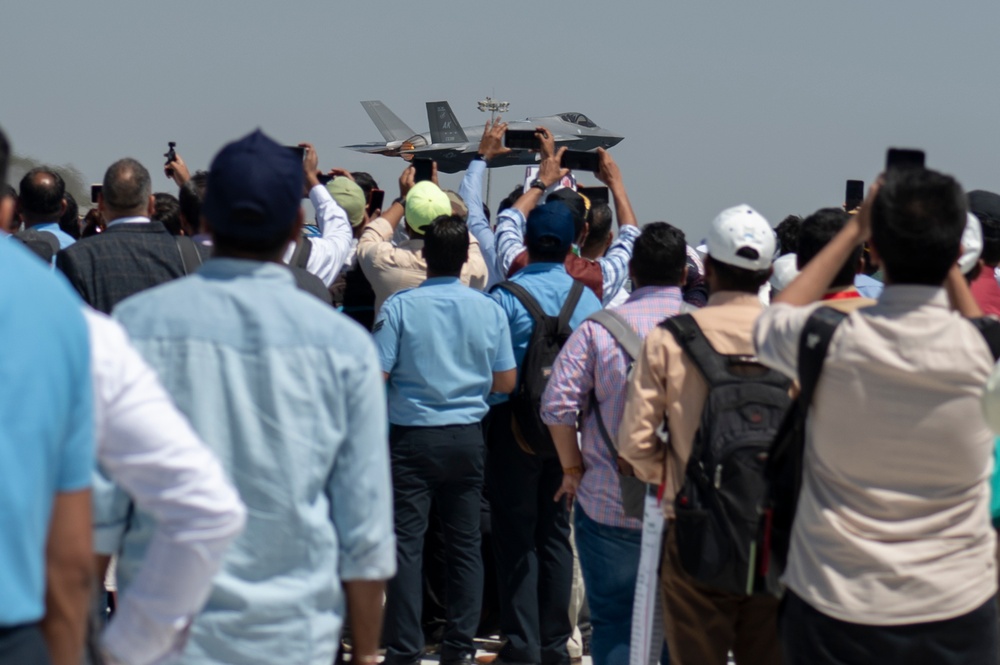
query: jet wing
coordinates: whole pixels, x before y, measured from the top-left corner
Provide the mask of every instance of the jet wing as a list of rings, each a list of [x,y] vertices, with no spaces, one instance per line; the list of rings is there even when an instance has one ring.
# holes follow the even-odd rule
[[[343,146],[343,148],[363,153],[374,154],[398,155],[398,143],[391,145],[379,142],[367,143]]]

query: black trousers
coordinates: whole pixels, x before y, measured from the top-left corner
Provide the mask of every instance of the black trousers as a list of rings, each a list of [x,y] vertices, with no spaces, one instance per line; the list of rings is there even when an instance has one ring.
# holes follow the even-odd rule
[[[500,630],[507,639],[499,657],[507,662],[556,664],[569,662],[566,644],[572,631],[568,614],[573,568],[568,512],[564,501],[556,502],[552,500],[562,481],[562,470],[558,458],[542,460],[521,450],[511,432],[509,404],[501,404],[491,410],[487,435],[489,454],[486,476],[500,594]]]
[[[993,598],[971,613],[944,621],[896,626],[876,626],[856,624],[835,619],[820,612],[790,591],[786,591],[779,614],[779,631],[782,644],[784,665],[848,665],[904,663],[908,665],[983,665],[996,663],[998,646],[997,601]]]
[[[34,624],[9,627],[0,627],[0,665],[51,665],[51,660],[39,626]]]
[[[394,492],[395,527],[397,542],[397,574],[387,585],[384,637],[388,665],[418,663],[425,645],[421,623],[423,543],[428,524],[431,501],[436,498],[441,518],[448,575],[446,586],[446,623],[440,656],[446,660],[474,654],[473,640],[479,620],[483,583],[483,572],[480,554],[480,499],[483,482],[485,452],[481,424],[421,428],[392,426],[390,432],[390,453]]]

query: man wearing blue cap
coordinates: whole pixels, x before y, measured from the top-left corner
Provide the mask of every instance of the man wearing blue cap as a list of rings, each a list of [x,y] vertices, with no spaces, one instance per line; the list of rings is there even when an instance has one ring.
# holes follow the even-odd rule
[[[573,565],[567,505],[554,499],[565,473],[556,456],[543,457],[526,450],[514,433],[512,405],[505,402],[494,405],[490,412],[487,438],[489,454],[486,475],[500,591],[501,631],[508,639],[499,656],[499,663],[568,663],[567,642],[571,633],[568,609],[572,582]],[[526,291],[548,316],[556,316],[568,299],[575,282],[562,265],[574,239],[575,226],[571,212],[562,202],[553,201],[532,210],[527,220],[525,238],[530,263],[509,280]],[[535,327],[535,319],[517,296],[500,286],[492,294],[508,317],[515,360],[518,366],[518,387],[522,385],[525,360]],[[588,316],[602,307],[594,293],[584,287],[568,321],[574,329]],[[541,161],[539,177],[548,187],[566,173],[559,166],[562,151]]]
[[[179,662],[187,664],[277,662],[327,665],[333,661],[347,603],[351,613],[355,661],[375,663],[384,581],[396,571],[386,434],[386,412],[378,357],[371,339],[361,327],[295,288],[294,278],[280,260],[289,242],[299,236],[303,220],[300,202],[303,184],[302,166],[294,154],[258,131],[223,148],[212,162],[202,216],[213,237],[215,253],[195,274],[127,299],[114,311],[192,425],[222,461],[248,509],[247,529],[232,545],[202,613],[193,620],[190,641]],[[127,586],[150,537],[149,518],[141,513],[125,516],[119,583]]]

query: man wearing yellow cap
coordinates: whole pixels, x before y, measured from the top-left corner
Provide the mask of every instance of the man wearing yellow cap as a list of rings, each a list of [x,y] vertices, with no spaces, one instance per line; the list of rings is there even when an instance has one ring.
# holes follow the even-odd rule
[[[423,232],[437,217],[453,214],[450,198],[432,181],[414,182],[414,168],[409,166],[399,178],[400,196],[382,216],[372,222],[362,234],[357,247],[358,262],[372,286],[376,295],[375,310],[380,310],[383,302],[392,294],[404,289],[418,286],[425,280],[427,264],[423,256]],[[471,235],[468,259],[462,268],[461,280],[464,285],[480,290],[486,287],[487,269],[477,241]],[[391,240],[403,216],[410,239],[396,246]]]

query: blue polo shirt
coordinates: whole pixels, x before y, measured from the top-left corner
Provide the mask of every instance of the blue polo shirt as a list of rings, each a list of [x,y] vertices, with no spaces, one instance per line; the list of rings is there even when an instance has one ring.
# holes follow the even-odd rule
[[[51,272],[19,243],[0,241],[0,282],[9,286],[0,290],[0,338],[10,343],[0,362],[0,628],[38,621],[44,614],[45,571],[45,548],[54,497],[59,493],[87,490],[93,468],[93,412],[88,333],[81,309],[82,304],[65,281]]]
[[[515,369],[507,318],[501,308],[488,296],[463,285],[457,277],[429,278],[417,288],[398,292],[385,301],[373,331],[383,370],[388,374],[388,421],[397,425],[426,427],[478,423],[488,412],[487,398],[492,385],[493,373]]]
[[[61,249],[65,249],[75,243],[75,239],[60,228],[58,222],[48,222],[46,223],[38,224],[30,228],[36,231],[42,231],[52,233],[57,239]]]

